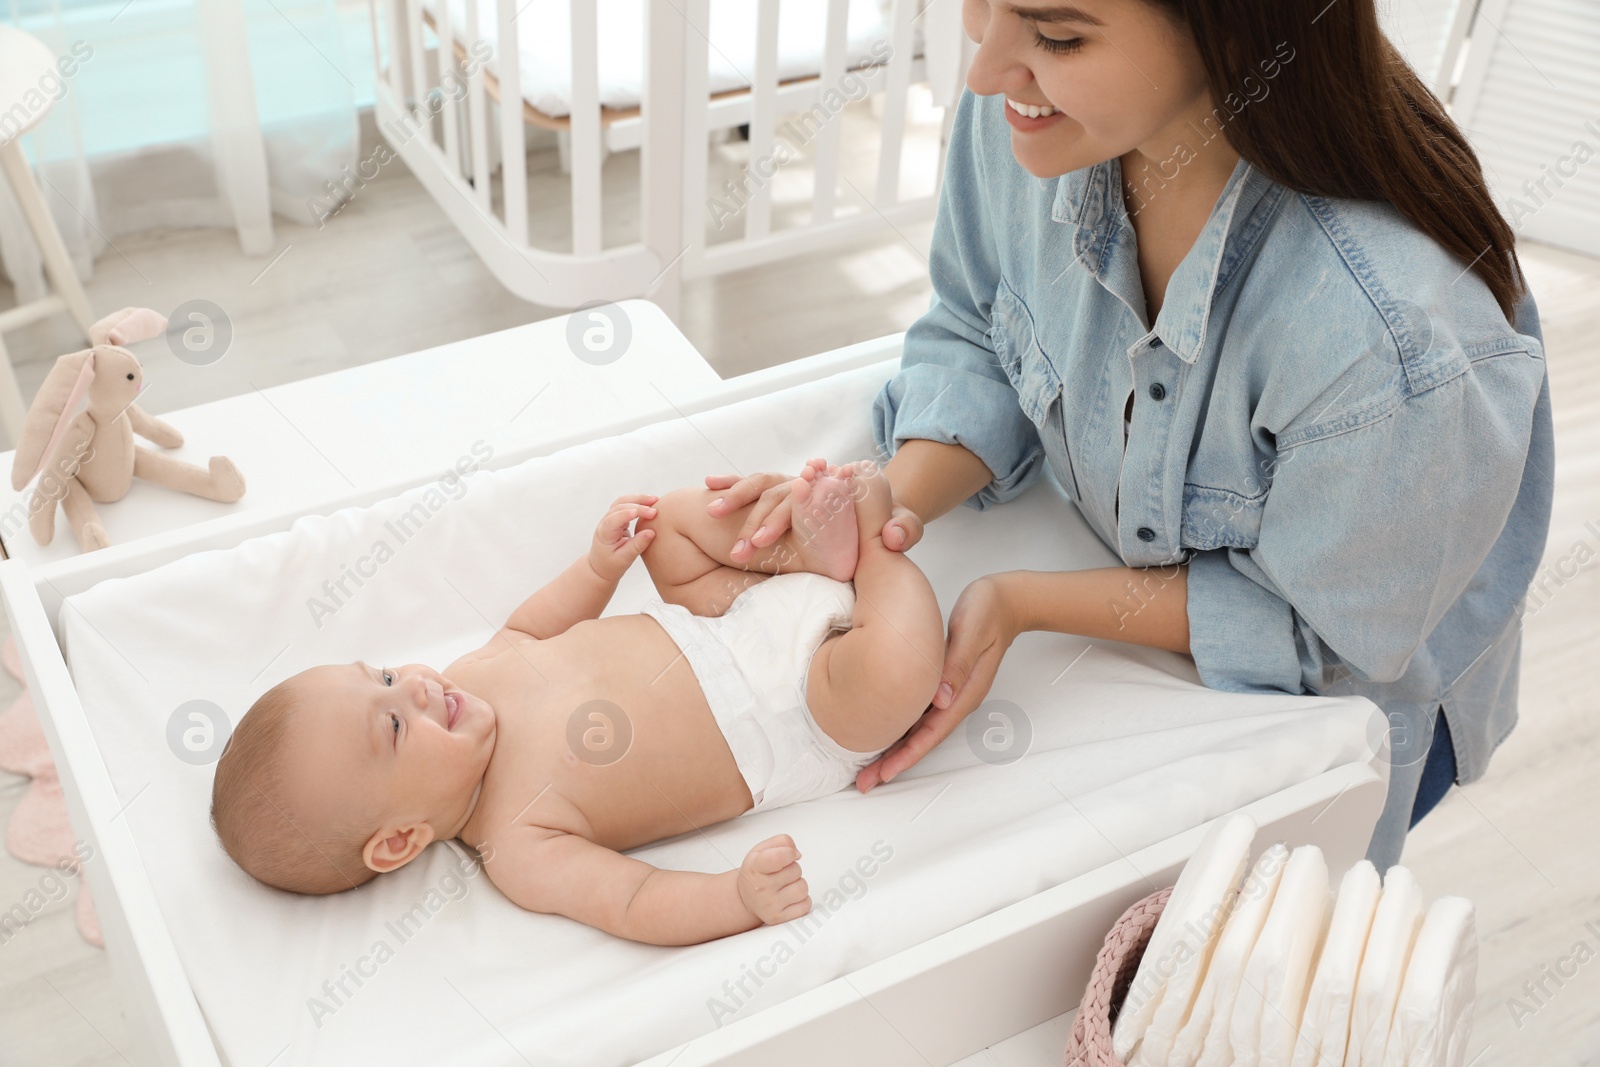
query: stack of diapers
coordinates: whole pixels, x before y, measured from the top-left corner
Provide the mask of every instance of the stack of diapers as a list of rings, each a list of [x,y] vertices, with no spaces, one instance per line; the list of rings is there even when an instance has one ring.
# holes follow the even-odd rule
[[[1143,1062],[1166,1064],[1178,1028],[1186,1019],[1200,979],[1208,972],[1211,952],[1236,897],[1235,891],[1245,873],[1257,824],[1247,815],[1237,814],[1215,822],[1183,871],[1165,907],[1122,1006],[1118,1034],[1141,1034]],[[1114,1051],[1129,1064],[1128,1049],[1114,1042]]]
[[[1235,813],[1214,823],[1171,892],[1116,1018],[1111,1048],[1125,1067],[1463,1067],[1475,993],[1476,941],[1473,906],[1461,897],[1443,897],[1429,905],[1408,869],[1392,866],[1382,880],[1366,859],[1346,872],[1334,894],[1320,849],[1271,844],[1250,864],[1256,826],[1249,816]]]

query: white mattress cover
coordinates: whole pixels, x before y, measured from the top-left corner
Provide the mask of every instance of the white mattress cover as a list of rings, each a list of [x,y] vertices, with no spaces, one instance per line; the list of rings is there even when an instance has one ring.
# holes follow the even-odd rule
[[[689,947],[653,947],[615,938],[568,919],[520,911],[486,881],[455,876],[453,847],[440,842],[405,870],[335,897],[300,897],[260,887],[230,863],[206,820],[212,767],[188,765],[168,750],[166,727],[175,709],[193,698],[214,701],[235,719],[263,689],[312,664],[341,661],[446,663],[484,641],[518,603],[582,552],[605,505],[622,492],[663,492],[717,470],[795,469],[808,456],[870,456],[869,404],[889,369],[882,364],[470,477],[453,500],[431,484],[367,508],[300,518],[290,529],[224,550],[197,553],[142,575],[106,581],[64,602],[59,631],[82,702],[194,991],[229,1064],[518,1062],[600,1065],[643,1059],[1253,801],[1338,766],[1371,759],[1373,705],[1357,698],[1225,694],[1202,688],[1189,659],[1169,652],[1053,634],[1024,634],[1007,657],[991,697],[1014,702],[1033,729],[1029,754],[1006,767],[981,762],[959,731],[915,768],[865,798],[849,790],[799,806],[746,816],[632,852],[659,866],[717,872],[737,864],[751,844],[778,832],[794,835],[822,921],[803,937],[796,922]],[[929,572],[945,613],[968,580],[993,569],[1105,566],[1116,562],[1053,483],[1044,482],[994,515],[961,508],[933,525],[912,556]],[[432,515],[320,629],[305,602],[389,533],[383,524],[420,503]],[[626,578],[609,611],[628,612],[652,591],[642,567]],[[390,925],[421,903],[425,916],[402,942]],[[335,1005],[323,985],[343,977],[349,994]]]
[[[570,0],[516,0],[522,97],[532,106],[552,118],[570,115],[572,70]],[[627,109],[640,106],[643,93],[644,47],[643,0],[583,0],[598,5],[598,72],[600,104],[608,108]],[[711,0],[708,38],[708,93],[712,94],[749,87],[754,76],[758,4],[753,0]],[[779,6],[778,80],[782,81],[819,74],[823,60],[828,0],[782,0]],[[873,45],[890,37],[885,8],[890,0],[850,0],[846,34],[846,68],[872,61]],[[478,0],[478,38],[498,52],[497,0]],[[451,0],[452,36],[470,48],[467,32],[467,0]],[[437,12],[438,0],[424,0],[429,12]],[[499,72],[494,58],[489,58],[488,70]]]

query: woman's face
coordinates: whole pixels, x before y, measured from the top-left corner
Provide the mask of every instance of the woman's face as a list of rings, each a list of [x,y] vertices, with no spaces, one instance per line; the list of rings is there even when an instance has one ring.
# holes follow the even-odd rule
[[[964,0],[963,18],[966,34],[980,45],[967,75],[967,84],[976,95],[1006,95],[1006,118],[1012,128],[1012,149],[1019,164],[1037,177],[1054,177],[1141,149],[1154,161],[1168,157],[1180,141],[1195,139],[1184,130],[1190,120],[1208,114],[1212,106],[1199,53],[1188,30],[1149,0]],[[1029,118],[1012,103],[1055,111]]]

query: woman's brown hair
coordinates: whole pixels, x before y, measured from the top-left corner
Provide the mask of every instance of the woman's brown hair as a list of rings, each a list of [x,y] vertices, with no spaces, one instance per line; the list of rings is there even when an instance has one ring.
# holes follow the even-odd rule
[[[1389,202],[1408,220],[1462,261],[1484,281],[1509,321],[1523,288],[1514,232],[1489,195],[1476,154],[1438,99],[1399,54],[1380,28],[1373,0],[1153,0],[1189,27],[1202,57],[1212,97],[1220,107],[1227,98],[1252,100],[1230,117],[1224,128],[1229,142],[1244,159],[1280,184],[1308,195]],[[1274,69],[1268,95],[1257,100],[1249,90],[1263,81],[1262,69]]]

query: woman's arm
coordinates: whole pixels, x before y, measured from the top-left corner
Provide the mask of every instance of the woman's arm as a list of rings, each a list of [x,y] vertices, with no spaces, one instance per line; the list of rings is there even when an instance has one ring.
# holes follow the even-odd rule
[[[1163,567],[1141,568],[1116,567],[1064,572],[1012,571],[989,576],[999,584],[1019,632],[1039,630],[1119,641],[1190,654],[1186,566],[1173,564]]]
[[[864,794],[909,768],[952,733],[988,695],[1000,665],[1012,642],[1022,631],[1041,630],[1116,640],[1190,654],[1187,612],[1187,567],[1171,565],[1160,568],[1108,568],[1061,572],[1011,571],[982,576],[967,586],[951,611],[945,661],[940,685],[930,707],[913,727],[880,757],[857,773],[857,789]]]
[[[888,473],[897,507],[883,534],[886,547],[903,551],[918,541],[922,525],[970,498],[979,509],[1009,500],[1026,489],[1045,467],[1037,429],[1020,407],[1015,386],[994,348],[990,312],[1002,279],[1002,252],[1011,238],[997,234],[996,221],[1011,212],[1016,190],[1009,181],[1015,170],[1005,125],[979,124],[977,96],[963,92],[954,121],[929,256],[933,298],[928,310],[906,329],[900,367],[874,398],[870,415],[876,456]],[[708,508],[717,517],[764,497],[751,510],[738,537],[757,549],[772,544],[790,525],[790,516],[775,475],[745,477],[713,476],[707,486],[728,493]],[[989,190],[988,160],[997,160],[1007,183],[997,193]],[[1048,213],[1053,193],[1029,184],[1040,213]],[[750,554],[749,548],[732,556],[741,564]]]
[[[905,440],[884,468],[892,489],[896,510],[883,532],[886,546],[902,551],[920,540],[923,525],[936,519],[975,494],[993,479],[993,474],[983,460],[963,446],[924,439]]]

